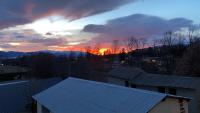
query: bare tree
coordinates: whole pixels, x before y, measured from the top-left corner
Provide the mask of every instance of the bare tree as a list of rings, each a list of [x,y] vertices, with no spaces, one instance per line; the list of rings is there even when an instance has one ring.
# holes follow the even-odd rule
[[[111,49],[107,49],[104,53],[104,55],[108,55],[112,54]]]
[[[134,40],[133,42],[134,38],[133,40],[134,37],[130,37],[132,38],[128,38],[124,41],[127,51],[129,51],[129,52],[133,50],[134,46]]]
[[[157,39],[156,38],[152,40],[152,47],[154,47],[154,48],[159,45],[162,41],[163,40]]]
[[[120,47],[119,42],[119,40],[113,40],[112,47],[112,53],[114,54],[118,53]]]
[[[188,30],[188,35],[189,41],[189,45],[193,45],[192,44],[194,41],[194,33],[195,29],[194,26],[190,26]]]
[[[85,52],[87,53],[91,53],[91,46],[85,46]]]
[[[139,49],[140,45],[140,40],[139,40],[135,38],[133,41],[134,43],[134,47],[135,49]]]
[[[140,40],[139,40],[134,37],[131,37],[126,40],[125,41],[125,45],[127,49],[127,51],[132,51],[134,49],[139,49],[140,45]]]
[[[174,34],[175,38],[176,44],[180,46],[184,45],[184,44],[186,40],[185,36],[183,34],[179,33],[176,33]]]
[[[174,44],[175,40],[173,37],[173,32],[171,31],[167,31],[169,32],[164,33],[164,36],[162,40],[162,44],[170,47]]]
[[[147,43],[147,39],[143,38],[142,39],[141,37],[140,42],[142,46],[142,49],[144,49]]]
[[[100,47],[100,43],[96,43],[94,47],[94,53],[98,55],[101,53],[99,53]]]
[[[199,78],[200,72],[200,59],[199,55],[200,51],[200,44],[196,43],[192,45],[188,48],[188,49],[184,54],[183,56],[177,64],[177,66],[175,72],[177,74],[183,75],[187,75],[198,76]]]
[[[91,46],[85,46],[86,57],[89,58],[90,58],[92,51]]]

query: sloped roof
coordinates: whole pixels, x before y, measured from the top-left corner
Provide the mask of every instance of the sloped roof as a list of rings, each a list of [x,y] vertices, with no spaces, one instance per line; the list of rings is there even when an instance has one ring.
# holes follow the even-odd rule
[[[188,77],[172,75],[168,75],[152,74],[144,74],[140,76],[138,76],[134,79],[131,81],[135,84],[142,85],[157,86],[174,87],[182,88],[195,89],[198,87],[199,87],[200,83],[200,78],[196,77]]]
[[[200,85],[200,78],[196,77],[189,77],[173,75],[154,74],[147,73],[143,71],[144,70],[137,68],[125,67],[121,67],[111,70],[108,74],[109,76],[126,80],[128,80],[137,85],[141,85],[156,86],[173,87],[182,88],[195,89],[199,87]]]
[[[146,73],[142,70],[143,69],[132,67],[119,67],[114,69],[113,69],[109,72],[108,73],[109,76],[112,76],[117,78],[129,80],[133,79],[139,75],[144,74]]]
[[[168,95],[164,94],[142,90],[130,88],[114,85],[91,81],[72,78],[67,78],[69,79],[64,80],[56,85],[32,97],[34,98],[34,99],[54,113],[67,113],[65,112],[74,113],[146,113],[150,110],[163,99]]]

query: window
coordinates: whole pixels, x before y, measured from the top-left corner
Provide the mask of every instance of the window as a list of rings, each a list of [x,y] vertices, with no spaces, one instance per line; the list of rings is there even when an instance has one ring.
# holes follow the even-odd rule
[[[162,93],[166,93],[165,90],[165,88],[163,87],[158,87],[158,92]]]
[[[125,81],[125,86],[128,87],[129,87],[129,82],[127,81]]]
[[[176,95],[176,93],[177,93],[175,88],[168,88],[162,87],[158,87],[158,92],[162,93],[173,94],[171,95]]]
[[[176,89],[174,88],[169,88],[169,94],[176,95]]]
[[[181,98],[179,101],[180,109],[180,113],[186,113],[185,110],[184,106],[184,102]]]
[[[135,84],[131,84],[131,88],[136,88],[136,85]]]

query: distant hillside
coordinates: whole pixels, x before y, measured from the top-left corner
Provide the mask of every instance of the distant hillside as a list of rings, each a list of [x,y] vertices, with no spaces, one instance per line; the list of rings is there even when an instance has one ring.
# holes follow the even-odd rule
[[[34,54],[41,53],[50,53],[56,56],[67,56],[71,55],[75,57],[79,56],[81,53],[84,57],[86,54],[85,52],[75,51],[57,51],[43,50],[44,51],[29,52],[20,52],[10,51],[6,52],[4,51],[0,51],[0,59],[9,59],[16,58],[21,56]]]
[[[42,53],[50,53],[57,56],[69,56],[70,55],[75,56],[75,57],[80,55],[81,54],[85,56],[86,53],[85,52],[75,51],[56,51],[46,50],[42,50],[44,51],[32,52],[35,53],[39,53],[37,52]]]
[[[10,58],[14,58],[25,55],[27,53],[22,52],[8,51],[9,52],[0,51],[0,59]]]

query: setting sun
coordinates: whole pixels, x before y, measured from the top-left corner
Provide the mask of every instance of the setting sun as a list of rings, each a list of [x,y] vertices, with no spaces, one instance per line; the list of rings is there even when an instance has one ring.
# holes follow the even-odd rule
[[[109,49],[107,48],[101,48],[99,51],[100,56],[101,55],[105,55],[103,54]]]

